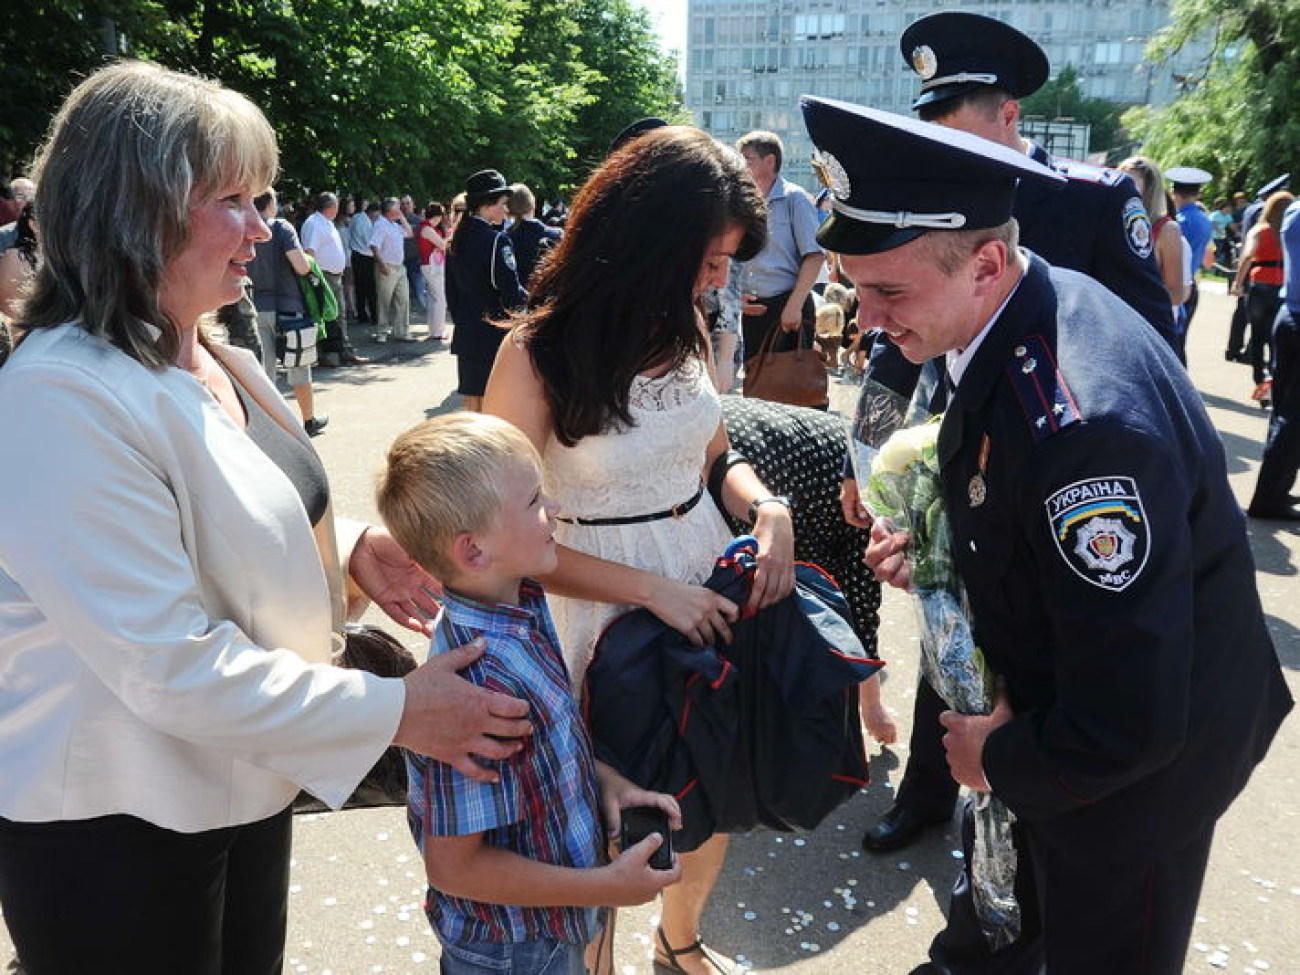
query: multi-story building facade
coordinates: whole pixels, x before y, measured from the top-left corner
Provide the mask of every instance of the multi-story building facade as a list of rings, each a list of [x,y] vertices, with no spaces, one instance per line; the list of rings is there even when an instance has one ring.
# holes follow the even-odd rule
[[[785,176],[811,186],[810,147],[796,103],[802,93],[842,99],[907,114],[920,84],[899,53],[898,38],[905,27],[918,17],[941,10],[977,12],[1006,21],[1034,38],[1047,52],[1054,76],[1068,64],[1077,68],[1084,94],[1130,104],[1164,105],[1178,94],[1178,76],[1194,75],[1206,49],[1193,44],[1165,65],[1150,65],[1142,58],[1148,40],[1168,22],[1170,0],[689,0],[686,99],[698,125],[727,142],[754,128],[776,131],[787,144]]]

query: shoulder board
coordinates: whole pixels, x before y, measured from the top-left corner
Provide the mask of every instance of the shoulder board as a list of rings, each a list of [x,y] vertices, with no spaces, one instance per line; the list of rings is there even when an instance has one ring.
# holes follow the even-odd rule
[[[1116,185],[1124,179],[1126,174],[1119,170],[1096,166],[1074,160],[1057,158],[1056,163],[1057,170],[1069,179],[1106,185]]]
[[[1074,399],[1059,370],[1049,345],[1041,335],[1032,335],[1024,338],[1013,347],[1013,357],[1006,367],[1006,375],[1020,402],[1033,440],[1039,442],[1082,419]]]

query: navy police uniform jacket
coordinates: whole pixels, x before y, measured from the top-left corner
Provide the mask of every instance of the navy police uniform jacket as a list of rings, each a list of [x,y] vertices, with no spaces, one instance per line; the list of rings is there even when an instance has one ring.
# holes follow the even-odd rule
[[[502,329],[485,324],[490,320],[504,319],[508,310],[521,307],[527,298],[518,276],[516,262],[509,236],[478,216],[469,215],[457,226],[446,268],[446,284],[449,314],[456,325],[451,349],[452,353],[473,353],[490,342],[489,355],[493,354],[504,333]]]
[[[1223,446],[1184,370],[1166,344],[1117,298],[1080,274],[1053,268],[1031,255],[1029,271],[976,352],[945,412],[938,448],[958,567],[969,594],[975,636],[994,671],[1005,678],[1015,719],[990,734],[982,758],[993,791],[1046,843],[1092,841],[1113,852],[1177,848],[1209,827],[1243,786],[1292,704],[1263,617],[1241,510],[1228,486]]]
[[[1021,230],[1021,242],[1053,266],[1073,269],[1092,277],[1130,305],[1172,344],[1176,336],[1170,295],[1163,282],[1155,256],[1151,223],[1139,192],[1131,177],[1121,171],[1055,158],[1035,144],[1029,156],[1068,178],[1064,187],[1035,189],[1023,183],[1017,191],[1015,214]]]

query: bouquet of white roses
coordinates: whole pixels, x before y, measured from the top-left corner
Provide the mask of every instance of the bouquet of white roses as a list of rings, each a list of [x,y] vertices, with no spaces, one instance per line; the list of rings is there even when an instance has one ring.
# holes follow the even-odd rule
[[[937,447],[940,420],[938,416],[904,428],[901,396],[870,382],[864,386],[849,434],[850,448],[862,502],[874,518],[889,530],[909,533],[908,551],[912,564],[912,592],[918,606],[922,671],[933,688],[952,709],[964,714],[990,714],[994,699],[994,681],[971,630],[965,592],[952,557],[952,536],[941,488]],[[988,792],[974,797],[975,843],[970,872],[976,910],[985,936],[995,950],[1013,941],[1020,932],[1020,911],[1014,895],[1016,855],[1011,836],[1012,812]]]

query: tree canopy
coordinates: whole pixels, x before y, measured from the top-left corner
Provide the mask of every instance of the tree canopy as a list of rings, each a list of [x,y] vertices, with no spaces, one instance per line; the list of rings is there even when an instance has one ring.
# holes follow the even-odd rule
[[[1050,80],[1033,94],[1021,99],[1021,116],[1042,116],[1049,119],[1072,119],[1077,122],[1091,124],[1090,140],[1092,152],[1102,152],[1114,148],[1120,140],[1120,120],[1124,110],[1122,106],[1110,100],[1086,96],[1081,88],[1077,69],[1072,65],[1066,65],[1055,78]]]
[[[261,107],[277,131],[282,155],[281,185],[291,191],[333,188],[372,193],[451,196],[476,169],[492,167],[540,192],[555,192],[578,183],[621,127],[646,114],[682,116],[674,59],[659,52],[647,12],[627,0],[46,0],[9,0],[0,31],[0,170],[9,175],[25,166],[63,98],[80,79],[112,56],[138,57],[212,77],[247,95]]]
[[[1146,57],[1157,64],[1197,36],[1211,38],[1210,52],[1199,73],[1182,80],[1187,93],[1158,112],[1144,107],[1130,110],[1123,122],[1143,144],[1143,151],[1165,166],[1193,165],[1216,175],[1215,191],[1222,196],[1241,188],[1249,194],[1284,171],[1300,174],[1300,0],[1174,0],[1170,25],[1153,40]]]

